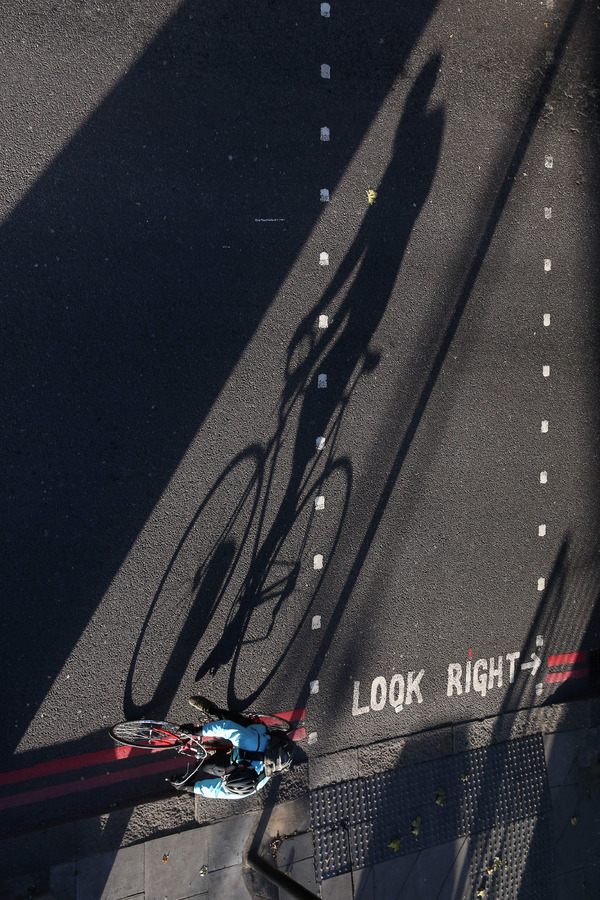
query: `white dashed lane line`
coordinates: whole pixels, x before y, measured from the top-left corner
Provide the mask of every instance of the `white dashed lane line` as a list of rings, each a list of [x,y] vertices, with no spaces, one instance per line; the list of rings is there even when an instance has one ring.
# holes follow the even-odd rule
[[[545,591],[546,585],[546,581],[545,577],[539,576],[537,579],[537,591],[541,592]],[[554,162],[552,155],[546,154],[544,160],[545,169],[552,169]],[[542,419],[540,428],[541,434],[547,434],[549,430],[549,419]],[[544,259],[544,272],[549,274],[552,270],[552,261],[549,257]],[[547,222],[552,219],[552,206],[544,206],[544,217]],[[547,470],[542,470],[539,475],[539,481],[541,485],[547,484],[548,478]],[[544,538],[547,533],[547,525],[544,523],[538,525],[538,536]],[[550,313],[543,313],[543,324],[545,328],[549,328],[551,321]],[[546,364],[542,366],[542,374],[544,378],[549,378],[550,374],[550,365]],[[535,687],[536,696],[542,695],[544,686],[540,681]],[[543,645],[543,638],[539,635],[536,642],[538,648]],[[552,8],[552,0],[545,0],[548,8]]]

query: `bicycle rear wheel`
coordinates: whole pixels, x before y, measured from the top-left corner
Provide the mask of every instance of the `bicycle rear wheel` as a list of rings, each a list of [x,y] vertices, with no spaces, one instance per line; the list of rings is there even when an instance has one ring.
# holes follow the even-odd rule
[[[119,744],[141,748],[160,749],[179,748],[184,745],[188,737],[177,725],[166,722],[150,720],[140,720],[120,723],[113,726],[109,732],[112,738]]]

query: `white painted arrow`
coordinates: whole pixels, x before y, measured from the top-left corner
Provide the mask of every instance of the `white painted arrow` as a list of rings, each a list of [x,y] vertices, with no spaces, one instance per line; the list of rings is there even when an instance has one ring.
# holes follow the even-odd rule
[[[535,676],[541,664],[541,660],[539,656],[535,653],[531,653],[531,662],[521,664],[521,670],[530,670],[530,675]]]

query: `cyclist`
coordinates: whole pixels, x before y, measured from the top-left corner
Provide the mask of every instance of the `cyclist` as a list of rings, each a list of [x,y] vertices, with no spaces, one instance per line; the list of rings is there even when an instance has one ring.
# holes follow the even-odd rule
[[[170,780],[175,789],[215,799],[234,799],[251,795],[262,789],[272,775],[285,771],[291,765],[294,746],[293,742],[280,732],[272,732],[262,723],[253,723],[244,716],[222,710],[204,697],[194,696],[189,699],[189,704],[213,720],[201,727],[202,736],[224,742],[229,746],[212,753],[195,774],[199,779],[190,784],[186,777],[175,777]]]

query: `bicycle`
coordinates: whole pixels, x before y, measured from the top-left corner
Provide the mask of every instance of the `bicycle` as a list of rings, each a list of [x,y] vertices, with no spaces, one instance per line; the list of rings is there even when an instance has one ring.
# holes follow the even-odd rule
[[[120,745],[157,751],[164,750],[176,750],[178,754],[194,756],[198,763],[191,772],[189,763],[185,775],[178,783],[180,785],[190,780],[210,756],[218,750],[231,750],[230,745],[218,740],[204,737],[201,726],[190,728],[165,721],[145,719],[141,720],[126,721],[113,725],[109,730],[110,737]],[[280,731],[285,733],[292,740],[302,739],[306,733],[304,727],[295,728],[293,719],[274,714],[267,715],[248,713],[243,715],[250,724],[264,724],[270,732]]]

